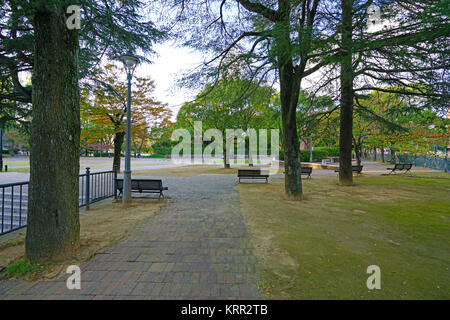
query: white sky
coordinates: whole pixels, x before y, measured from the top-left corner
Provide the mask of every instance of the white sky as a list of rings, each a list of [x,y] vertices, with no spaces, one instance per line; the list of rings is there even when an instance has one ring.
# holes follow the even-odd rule
[[[183,89],[176,86],[176,81],[182,72],[189,70],[200,64],[203,60],[201,54],[191,49],[177,46],[172,42],[166,42],[166,43],[154,45],[154,49],[159,55],[151,58],[153,64],[146,64],[138,65],[135,72],[136,76],[150,76],[155,82],[155,89],[154,96],[157,100],[168,104],[172,111],[175,119],[177,112],[183,103],[193,100],[198,92],[192,91],[188,89]]]

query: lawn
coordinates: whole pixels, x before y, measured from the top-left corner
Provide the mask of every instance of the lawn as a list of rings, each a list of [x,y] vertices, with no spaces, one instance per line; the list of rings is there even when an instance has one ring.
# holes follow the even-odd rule
[[[27,160],[24,161],[20,160],[8,160],[3,162],[4,165],[13,166],[29,166],[29,161]]]
[[[338,187],[336,178],[317,178],[303,181],[305,200],[301,202],[287,201],[284,195],[284,179],[273,179],[270,184],[242,184],[238,186],[243,215],[250,233],[258,260],[257,267],[261,280],[259,284],[266,298],[279,299],[450,299],[450,253],[449,249],[450,235],[449,213],[450,203],[450,177],[441,173],[421,173],[408,175],[374,176],[355,177],[356,185],[352,187]],[[381,290],[368,290],[365,282],[369,276],[366,272],[368,265],[378,265],[381,270]]]
[[[12,172],[29,173],[30,171],[30,169],[28,168],[14,168],[8,167],[7,173],[8,172]],[[5,172],[7,171],[2,171]],[[1,171],[0,173],[1,175]]]

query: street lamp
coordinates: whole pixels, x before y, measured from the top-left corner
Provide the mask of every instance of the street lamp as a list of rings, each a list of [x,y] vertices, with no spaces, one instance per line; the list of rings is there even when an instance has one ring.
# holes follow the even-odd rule
[[[126,126],[125,156],[125,163],[123,191],[123,196],[122,200],[124,205],[127,206],[131,205],[131,168],[130,164],[131,142],[131,80],[136,66],[139,62],[138,58],[130,54],[126,54],[119,57],[119,59],[123,64],[127,74],[128,85],[126,115],[127,115]]]

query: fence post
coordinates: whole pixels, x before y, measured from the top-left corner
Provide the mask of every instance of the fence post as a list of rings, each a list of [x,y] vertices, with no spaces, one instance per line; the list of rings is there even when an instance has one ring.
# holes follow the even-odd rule
[[[113,186],[114,190],[113,192],[115,201],[117,198],[117,165],[114,165],[113,168]]]
[[[445,161],[444,165],[444,169],[445,173],[448,173],[448,162],[447,164],[448,158],[448,145],[446,145],[446,151],[444,161]]]
[[[86,210],[89,210],[90,204],[90,169],[88,166],[86,169],[86,191],[85,189],[86,195]]]

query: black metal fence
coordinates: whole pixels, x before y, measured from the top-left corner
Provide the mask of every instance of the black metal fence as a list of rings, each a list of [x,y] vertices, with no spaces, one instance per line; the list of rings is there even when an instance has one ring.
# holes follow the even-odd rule
[[[26,225],[27,215],[28,187],[29,183],[27,180],[26,182],[20,182],[0,185],[1,207],[1,218],[0,235],[22,228]]]
[[[448,172],[449,170],[448,158],[433,156],[419,155],[397,154],[395,155],[395,159],[392,158],[392,154],[385,154],[383,159],[387,162],[400,163],[411,163],[415,166],[424,167],[440,170],[445,171],[443,172]],[[367,159],[373,159],[373,153],[369,153]],[[376,159],[381,161],[381,154],[378,153]]]
[[[115,196],[116,187],[115,182],[117,177],[115,171],[90,172],[90,168],[86,168],[86,173],[79,175],[80,182],[79,183],[80,188],[79,205],[81,207],[86,206],[89,208],[90,204],[107,198]]]
[[[5,184],[0,185],[0,220],[0,235],[2,235],[25,227],[27,222],[28,191],[29,181],[21,182]],[[115,171],[90,172],[90,168],[86,168],[86,173],[79,175],[79,207],[85,206],[88,210],[90,204],[107,198],[115,196],[116,190],[115,182],[117,177]]]

